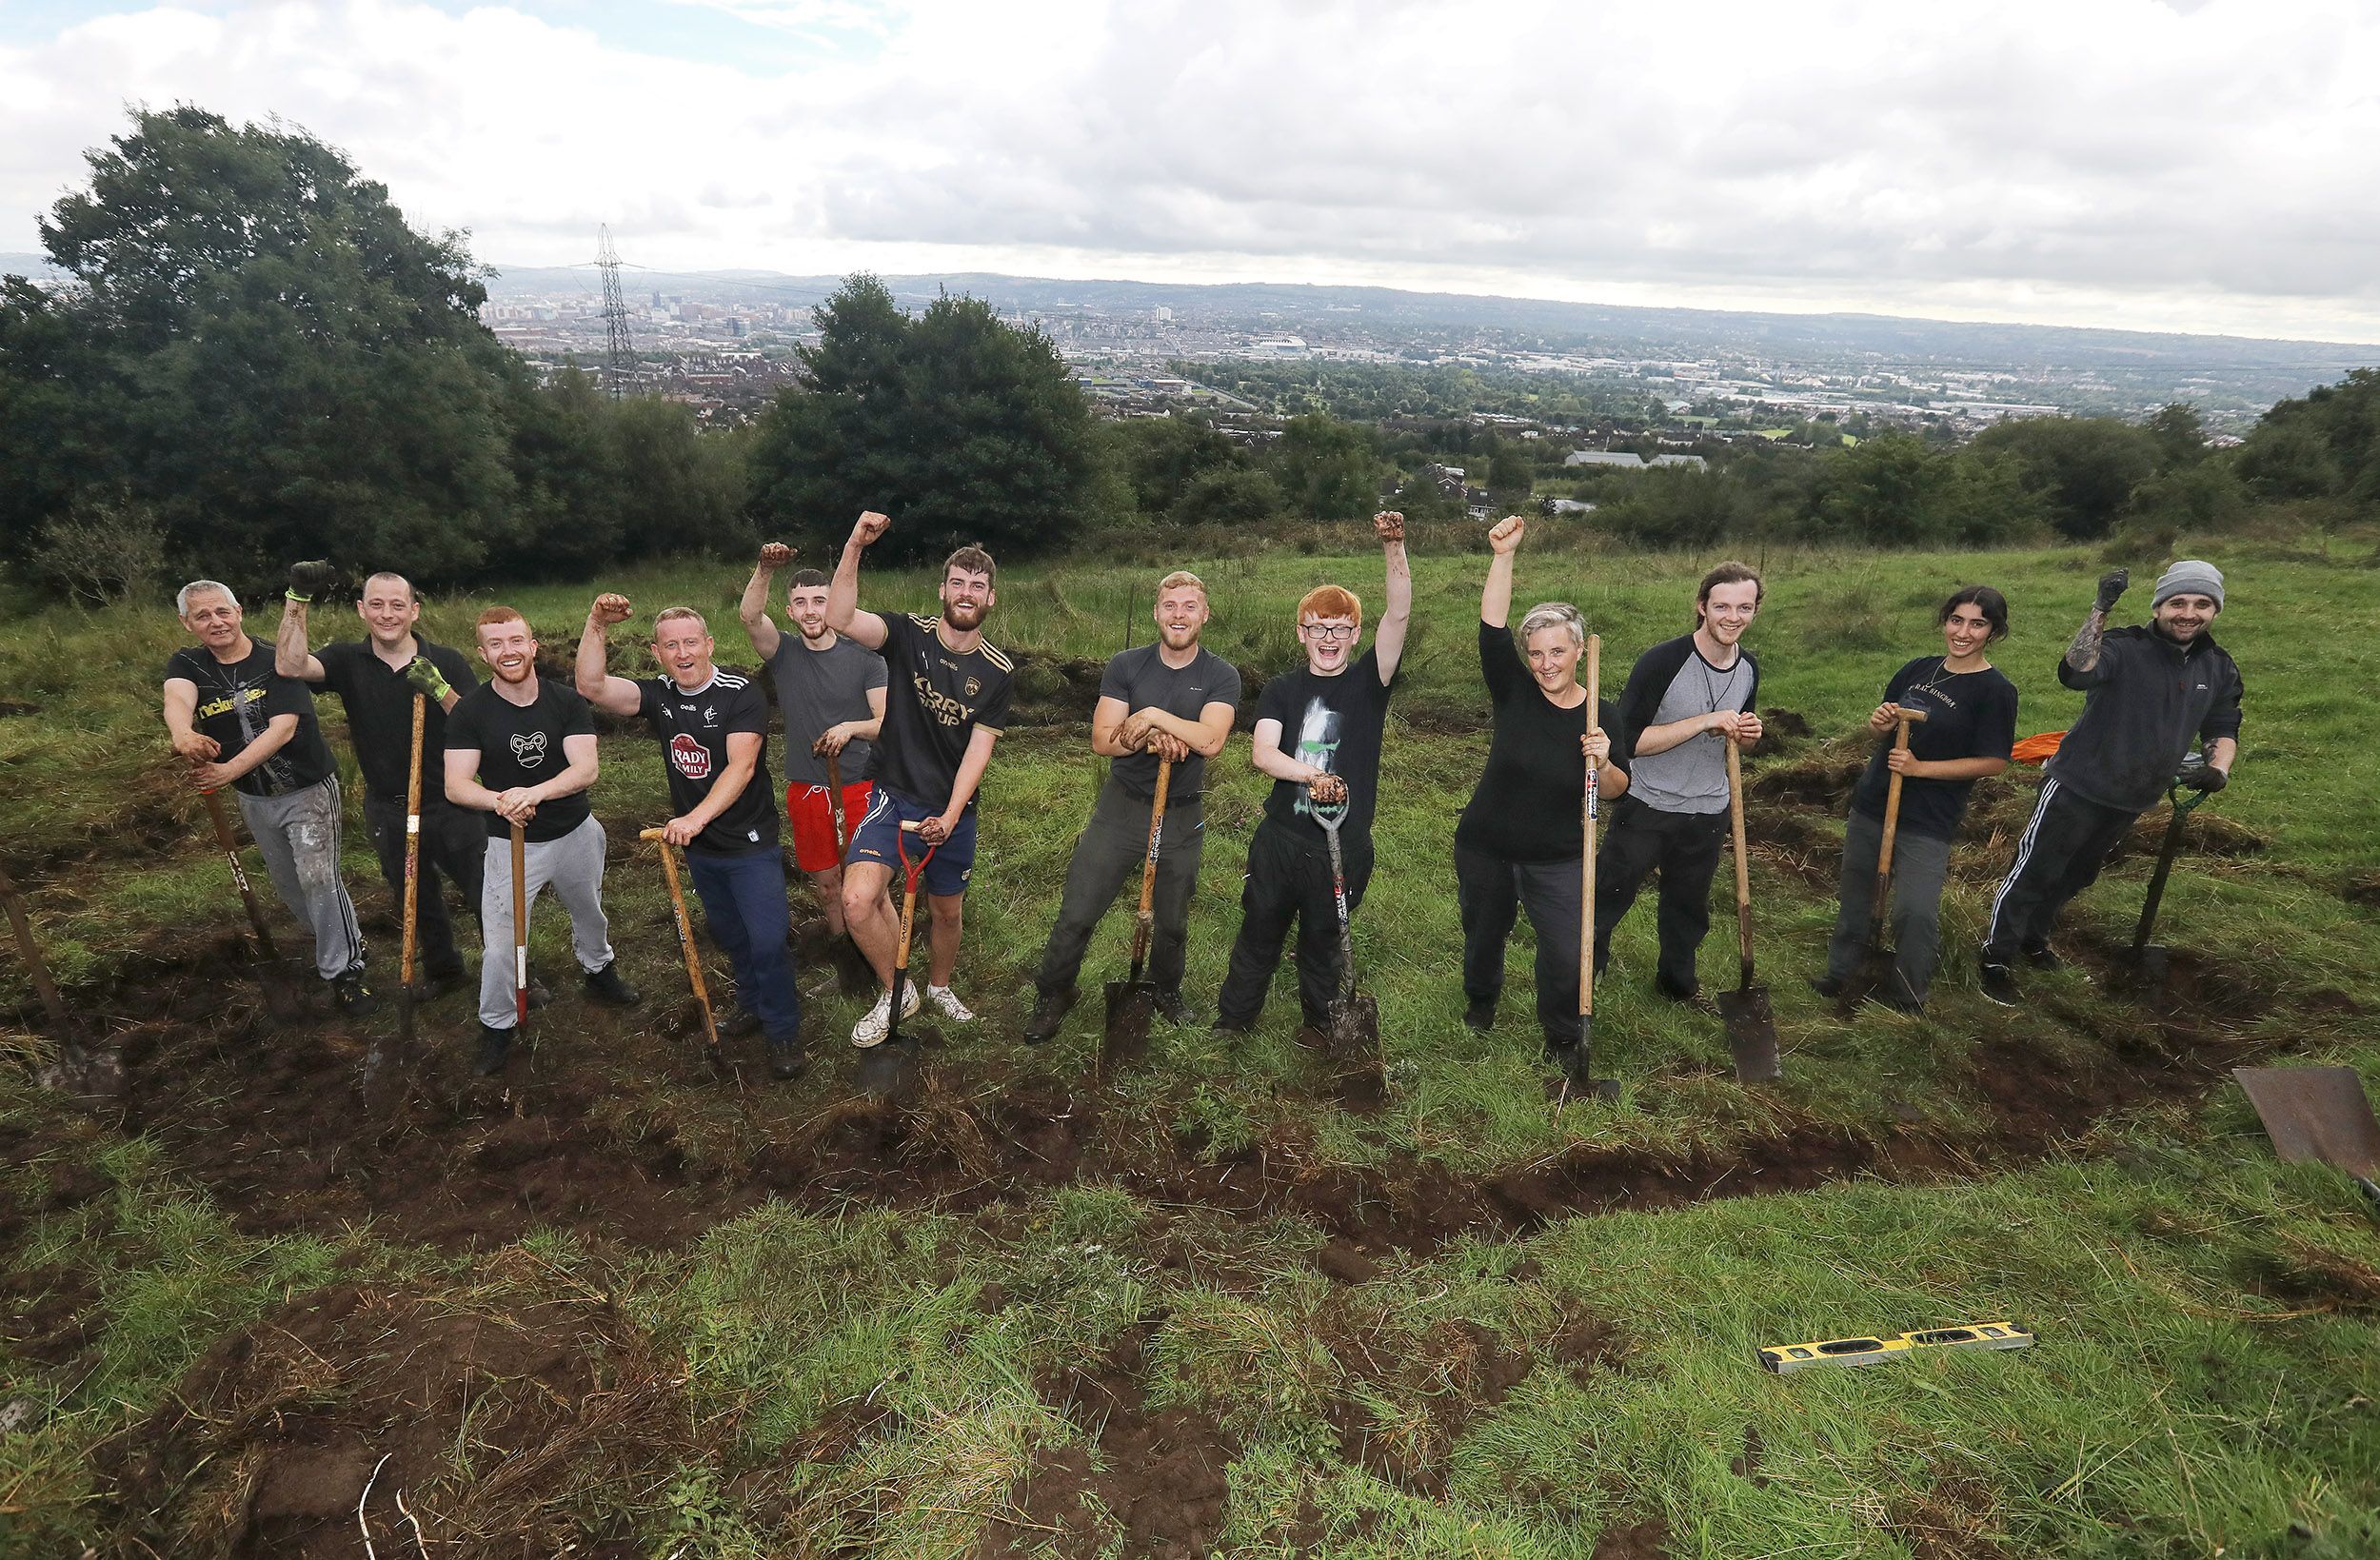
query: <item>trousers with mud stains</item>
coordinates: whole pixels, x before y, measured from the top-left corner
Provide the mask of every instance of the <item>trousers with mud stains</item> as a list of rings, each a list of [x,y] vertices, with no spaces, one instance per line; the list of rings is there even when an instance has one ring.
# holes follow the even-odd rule
[[[340,785],[335,774],[315,784],[277,796],[258,797],[242,790],[236,793],[243,818],[263,858],[275,889],[291,914],[312,931],[317,974],[327,981],[364,968],[367,951],[354,908],[339,874],[342,815]]]

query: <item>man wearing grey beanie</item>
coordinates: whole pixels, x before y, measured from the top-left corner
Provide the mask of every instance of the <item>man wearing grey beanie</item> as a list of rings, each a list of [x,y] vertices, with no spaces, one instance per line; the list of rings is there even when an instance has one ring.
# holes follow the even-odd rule
[[[2048,764],[2036,809],[2020,836],[2010,870],[1995,896],[1981,958],[1981,988],[1990,999],[2012,1006],[2021,1000],[2012,969],[2020,958],[2039,969],[2058,967],[2047,938],[2059,911],[2097,877],[2106,857],[2143,813],[2175,782],[2208,791],[2222,789],[2236,757],[2243,685],[2237,666],[2211,637],[2211,626],[2225,604],[2225,578],[2210,562],[2187,559],[2172,564],[2156,582],[2150,624],[2107,630],[2107,619],[2130,582],[2122,568],[2102,577],[2094,604],[2057,666],[2062,685],[2086,693],[2083,710]]]

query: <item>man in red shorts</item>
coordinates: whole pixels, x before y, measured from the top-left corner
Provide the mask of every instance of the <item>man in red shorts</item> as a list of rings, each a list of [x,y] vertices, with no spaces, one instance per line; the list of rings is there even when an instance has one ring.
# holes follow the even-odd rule
[[[883,658],[827,626],[828,576],[812,568],[795,571],[787,591],[787,614],[800,637],[783,636],[769,615],[768,602],[773,576],[793,560],[792,548],[774,543],[764,545],[739,604],[739,616],[774,681],[785,732],[786,813],[793,831],[797,865],[808,877],[833,937],[846,935],[842,891],[843,870],[823,759],[835,755],[843,790],[839,802],[846,837],[865,814],[872,792],[870,768],[886,704],[886,668]]]

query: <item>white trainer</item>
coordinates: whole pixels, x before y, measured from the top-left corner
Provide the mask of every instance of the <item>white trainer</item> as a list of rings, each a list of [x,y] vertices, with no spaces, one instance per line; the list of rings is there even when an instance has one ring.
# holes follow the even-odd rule
[[[976,1015],[962,1003],[950,987],[930,985],[925,988],[925,995],[951,1022],[963,1023],[974,1021]]]
[[[872,1008],[855,1026],[851,1034],[851,1042],[855,1047],[869,1048],[879,1045],[885,1039],[889,1029],[889,991],[880,995]],[[921,1006],[918,987],[913,983],[904,986],[902,1017],[905,1019],[915,1016]]]

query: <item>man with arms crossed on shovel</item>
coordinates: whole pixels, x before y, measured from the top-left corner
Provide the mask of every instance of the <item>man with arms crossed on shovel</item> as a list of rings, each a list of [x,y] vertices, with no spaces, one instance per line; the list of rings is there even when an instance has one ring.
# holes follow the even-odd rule
[[[185,585],[177,596],[177,614],[199,644],[180,649],[169,660],[163,681],[163,712],[175,752],[189,763],[189,780],[202,793],[231,787],[277,891],[294,917],[312,929],[316,968],[344,1012],[360,1016],[373,1005],[365,981],[366,948],[351,901],[339,874],[342,802],[335,767],[305,686],[276,671],[274,652],[246,635],[241,607],[228,586],[204,579]]]
[[[2019,839],[2011,870],[1995,895],[1981,958],[1980,989],[1993,1001],[2013,1007],[2022,1000],[2012,968],[2019,958],[2040,969],[2059,965],[2047,940],[2059,910],[2096,879],[2108,852],[2176,781],[2208,793],[2224,788],[2236,757],[2243,688],[2238,667],[2211,637],[2211,625],[2225,604],[2225,578],[2211,563],[2191,559],[2172,564],[2154,585],[2152,623],[2107,631],[2105,622],[2130,582],[2122,568],[2102,577],[2094,603],[2057,666],[2061,683],[2086,693],[2083,709],[2047,766],[2038,803]],[[2185,763],[2193,738],[2204,744],[2202,760]]]
[[[739,616],[774,681],[784,727],[785,803],[798,867],[807,876],[837,947],[847,932],[843,906],[843,853],[849,832],[866,812],[872,792],[869,771],[887,703],[884,660],[827,626],[828,576],[814,569],[797,570],[789,583],[785,607],[799,636],[783,636],[769,616],[768,596],[772,576],[794,557],[791,547],[774,543],[764,545],[739,604]]]
[[[1205,761],[1220,753],[1229,736],[1242,683],[1238,669],[1199,643],[1209,611],[1206,588],[1197,575],[1178,570],[1160,582],[1155,609],[1159,640],[1119,654],[1106,666],[1092,721],[1092,750],[1114,760],[1069,865],[1061,905],[1037,977],[1038,1001],[1021,1037],[1030,1045],[1049,1040],[1077,998],[1076,981],[1090,935],[1129,875],[1144,864],[1160,764],[1169,765],[1156,880],[1149,971],[1157,1011],[1176,1024],[1187,1017],[1181,993],[1189,908],[1203,847],[1202,784]]]
[[[405,889],[408,785],[412,765],[412,701],[424,697],[423,767],[434,777],[442,760],[446,714],[478,681],[462,652],[417,637],[421,604],[405,576],[383,571],[365,580],[358,608],[367,635],[361,641],[339,641],[308,652],[309,603],[336,579],[331,564],[318,561],[294,564],[275,646],[275,668],[283,675],[341,697],[365,789],[364,813],[367,833],[388,886],[402,905]],[[486,832],[471,814],[446,801],[434,783],[423,794],[418,824],[417,918],[426,996],[442,995],[461,982],[466,971],[440,887],[441,873],[452,882],[469,914],[478,915]]]
[[[642,716],[661,743],[673,816],[662,830],[663,846],[682,848],[713,938],[729,955],[738,1002],[719,1030],[724,1036],[763,1034],[772,1077],[790,1080],[803,1067],[799,997],[789,952],[787,888],[765,747],[769,709],[760,686],[748,678],[715,667],[715,642],[700,614],[688,606],[667,607],[656,617],[652,648],[662,674],[634,681],[606,672],[606,628],[632,614],[628,598],[606,592],[592,602],[577,656],[576,690],[596,706],[617,716]]]
[[[843,551],[830,589],[828,626],[884,657],[888,682],[885,714],[875,756],[875,795],[851,841],[844,870],[843,911],[850,932],[886,989],[876,1005],[852,1030],[853,1044],[864,1048],[882,1044],[891,1025],[890,997],[900,927],[886,895],[901,858],[899,833],[906,822],[934,852],[923,872],[932,920],[929,976],[923,995],[955,1023],[975,1017],[950,988],[962,939],[963,898],[976,852],[978,789],[1010,708],[1014,664],[982,638],[982,626],[996,602],[994,560],[979,546],[961,547],[943,565],[940,617],[873,613],[857,607],[861,556],[891,526],[887,516],[870,511],[860,517]],[[915,1010],[917,986],[904,980],[902,1017]]]
[[[1658,958],[1654,989],[1676,1001],[1694,1003],[1700,997],[1696,957],[1709,927],[1709,892],[1729,827],[1730,789],[1724,743],[1750,748],[1762,734],[1755,708],[1759,673],[1756,660],[1739,644],[1759,607],[1763,585],[1751,566],[1730,561],[1711,569],[1697,586],[1695,631],[1651,647],[1635,663],[1620,699],[1621,750],[1631,756],[1629,791],[1613,808],[1597,886],[1595,968],[1598,975],[1609,963],[1612,937],[1646,877],[1658,868]]]
[[[1356,656],[1362,603],[1353,593],[1333,584],[1317,587],[1300,600],[1296,616],[1305,663],[1268,681],[1259,701],[1251,761],[1277,780],[1248,851],[1240,926],[1219,999],[1217,1033],[1246,1034],[1258,1020],[1293,919],[1299,928],[1296,960],[1303,1027],[1314,1044],[1327,1034],[1341,977],[1338,912],[1325,832],[1312,815],[1314,805],[1347,807],[1340,839],[1350,913],[1362,898],[1375,860],[1369,830],[1375,813],[1382,730],[1411,619],[1413,588],[1401,513],[1382,512],[1373,520],[1384,551],[1386,606],[1370,651]]]
[[[474,631],[481,656],[492,671],[490,681],[462,698],[448,714],[444,760],[446,796],[458,806],[487,813],[481,916],[484,938],[476,1071],[486,1076],[504,1069],[519,1017],[515,942],[512,831],[517,824],[525,834],[523,903],[532,909],[536,895],[550,884],[571,917],[574,951],[584,971],[586,996],[612,1006],[634,1006],[641,998],[617,971],[600,895],[606,840],[585,796],[600,768],[589,703],[575,691],[538,676],[534,635],[518,610],[499,605],[483,610]]]

